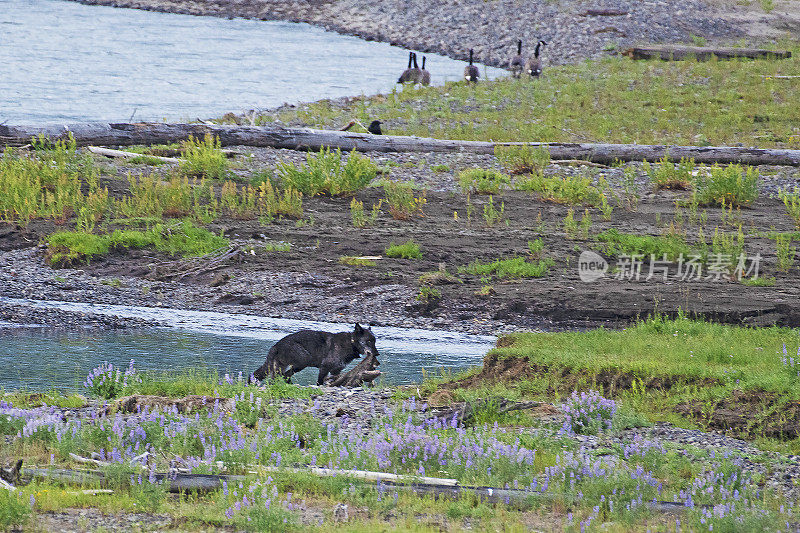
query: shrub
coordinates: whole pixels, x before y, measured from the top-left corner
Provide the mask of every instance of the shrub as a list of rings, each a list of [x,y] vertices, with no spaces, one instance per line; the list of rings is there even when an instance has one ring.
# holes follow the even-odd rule
[[[459,173],[458,180],[459,184],[464,192],[468,193],[472,192],[480,194],[496,194],[503,188],[511,182],[509,177],[495,170],[472,168],[463,171]]]
[[[543,238],[539,237],[531,241],[528,241],[528,246],[530,254],[535,258],[539,257],[544,247]]]
[[[562,407],[566,417],[562,431],[567,434],[577,433],[582,434],[596,434],[603,430],[611,430],[613,418],[617,410],[616,404],[613,400],[604,398],[599,392],[592,390],[587,393],[574,391]]]
[[[248,184],[243,185],[240,189],[237,184],[231,181],[226,181],[221,190],[219,203],[222,210],[234,218],[245,219],[251,219],[258,218],[271,221],[276,215],[283,215],[298,219],[303,216],[302,199],[302,193],[290,187],[281,192],[275,189],[270,181],[263,181],[256,186]]]
[[[424,303],[430,303],[435,302],[441,299],[441,291],[434,287],[428,285],[424,285],[420,287],[420,288],[418,293],[416,297],[417,300]]]
[[[355,150],[350,153],[347,162],[343,165],[341,149],[333,152],[324,147],[318,154],[308,153],[306,166],[298,167],[291,163],[280,163],[276,171],[287,187],[296,189],[305,195],[310,196],[325,194],[336,196],[351,194],[365,188],[375,177],[377,173],[377,166],[368,158],[359,155]]]
[[[750,166],[745,169],[739,165],[731,165],[724,167],[711,167],[709,175],[701,175],[697,177],[695,201],[700,205],[707,206],[733,206],[738,207],[750,205],[758,196],[758,171]]]
[[[0,220],[25,224],[35,218],[50,218],[63,223],[82,208],[86,208],[84,220],[100,220],[108,206],[108,190],[99,187],[99,175],[90,157],[77,154],[75,140],[71,138],[51,144],[45,139],[34,140],[34,153],[28,156],[20,156],[9,147],[0,158]],[[92,199],[91,203],[87,204],[84,190]]]
[[[502,200],[501,202],[499,211],[494,207],[493,196],[490,196],[488,201],[483,205],[483,217],[487,226],[492,227],[499,221],[503,219],[504,215],[504,203]]]
[[[651,181],[657,190],[663,189],[686,190],[690,188],[693,181],[693,171],[695,167],[694,160],[684,158],[677,164],[669,161],[666,156],[655,165],[651,165],[645,161],[643,166]]]
[[[128,385],[129,378],[132,383],[140,381],[134,366],[134,361],[131,360],[128,367],[124,372],[118,368],[114,368],[113,364],[105,362],[92,370],[87,377],[84,383],[84,387],[92,394],[102,399],[110,400],[120,396]]]
[[[482,263],[476,260],[464,267],[459,267],[459,272],[484,277],[494,275],[501,279],[508,278],[514,279],[523,278],[536,278],[544,276],[550,268],[555,264],[553,260],[549,258],[543,259],[536,262],[527,262],[523,257],[516,257],[508,259],[498,259],[490,263]]]
[[[228,160],[226,156],[221,150],[221,145],[218,138],[207,133],[202,141],[196,140],[193,136],[184,142],[181,149],[183,160],[180,165],[181,172],[187,176],[191,177],[215,179],[224,179],[230,175]]]
[[[419,259],[423,256],[420,250],[420,245],[412,240],[410,240],[403,244],[396,244],[392,242],[385,252],[388,257],[392,258],[415,259]]]
[[[414,188],[411,184],[387,181],[383,186],[384,192],[391,216],[395,219],[400,220],[408,220],[416,214],[422,215],[422,209],[426,202],[424,193],[418,197],[414,195]]]
[[[541,174],[550,162],[550,154],[547,146],[513,145],[509,146],[496,146],[494,150],[495,156],[500,164],[512,174],[519,174],[528,173]]]

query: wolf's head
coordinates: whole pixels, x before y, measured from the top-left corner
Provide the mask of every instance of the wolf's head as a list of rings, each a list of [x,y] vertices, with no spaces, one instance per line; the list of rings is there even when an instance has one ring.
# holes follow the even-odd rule
[[[353,339],[354,351],[361,355],[366,356],[372,355],[377,356],[378,352],[375,343],[376,339],[370,328],[364,328],[359,325],[361,324],[356,323],[353,335]]]

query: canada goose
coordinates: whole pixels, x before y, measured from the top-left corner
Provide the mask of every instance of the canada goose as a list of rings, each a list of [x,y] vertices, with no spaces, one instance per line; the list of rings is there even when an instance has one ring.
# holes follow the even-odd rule
[[[512,57],[509,63],[509,65],[513,78],[520,78],[522,73],[525,62],[524,58],[522,56],[522,41],[518,40],[517,55]]]
[[[425,69],[426,56],[423,56],[422,60],[421,77],[421,81],[422,85],[426,86],[430,85],[431,75],[429,71]]]
[[[464,72],[464,78],[469,82],[477,82],[479,75],[479,69],[473,65],[473,49],[469,49],[469,64],[465,67]]]
[[[397,82],[402,84],[411,81],[413,81],[412,77],[414,74],[414,69],[412,69],[412,62],[414,59],[415,55],[413,52],[409,52],[408,66],[406,70],[403,71]]]
[[[544,40],[540,40],[537,44],[535,48],[534,55],[532,56],[526,61],[524,71],[532,77],[539,77],[542,71],[542,66],[541,61],[539,57],[540,51],[540,47],[547,44]]]
[[[410,79],[414,84],[423,83],[423,76],[422,69],[419,68],[417,61],[417,57],[416,53],[413,53],[413,67],[411,71],[412,73]]]
[[[382,131],[380,127],[382,123],[382,122],[378,120],[373,120],[370,124],[367,129],[370,133],[377,135],[382,135]]]

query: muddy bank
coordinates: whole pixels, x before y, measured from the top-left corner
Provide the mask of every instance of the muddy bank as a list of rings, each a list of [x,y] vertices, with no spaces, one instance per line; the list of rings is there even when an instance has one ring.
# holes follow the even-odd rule
[[[798,30],[800,20],[793,6],[780,4],[772,13],[766,14],[757,4],[744,6],[731,2],[706,2],[699,0],[646,1],[616,0],[612,2],[588,3],[577,0],[560,0],[556,2],[519,2],[512,0],[486,2],[482,0],[435,2],[396,0],[300,0],[292,2],[273,0],[76,0],[82,3],[196,15],[305,22],[333,31],[461,59],[467,58],[469,48],[474,48],[478,62],[505,68],[519,38],[529,47],[541,38],[549,43],[544,54],[545,64],[560,64],[615,52],[635,43],[652,42],[690,42],[699,38],[715,42],[732,42],[743,38],[759,42]],[[598,8],[611,9],[613,16],[600,16],[592,14]]]

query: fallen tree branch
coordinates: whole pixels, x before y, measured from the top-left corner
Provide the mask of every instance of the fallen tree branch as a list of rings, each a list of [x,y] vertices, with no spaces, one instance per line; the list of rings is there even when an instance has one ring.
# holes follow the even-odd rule
[[[146,279],[161,281],[167,280],[174,281],[179,281],[188,276],[209,273],[225,267],[233,260],[241,260],[244,253],[238,245],[234,244],[226,248],[196,258],[150,264],[151,273],[145,275]]]
[[[621,53],[633,59],[659,59],[667,61],[675,61],[693,58],[699,61],[705,61],[715,57],[719,59],[747,58],[752,59],[787,59],[792,57],[791,51],[722,47],[718,48],[671,45],[632,47]]]
[[[530,401],[532,402],[515,402],[504,399],[490,399],[486,400],[478,400],[474,402],[466,402],[455,407],[434,413],[437,418],[445,422],[455,420],[457,424],[466,427],[472,425],[474,421],[476,412],[480,409],[490,409],[497,414],[501,414],[517,410],[523,410],[541,406],[543,402]]]
[[[388,479],[374,479],[378,483],[390,486],[395,489],[431,495],[435,498],[442,497],[458,498],[464,494],[472,494],[482,501],[507,504],[514,503],[521,506],[528,506],[532,498],[548,501],[564,502],[565,496],[561,494],[553,494],[531,491],[480,486],[465,486],[440,483],[448,480],[436,478],[416,478],[410,476],[396,483]],[[245,475],[178,474],[155,473],[157,483],[168,479],[169,492],[204,491],[220,490],[223,482],[230,483],[244,481]],[[93,483],[104,483],[108,480],[102,471],[81,471],[61,469],[26,468],[24,473],[35,478],[74,484]],[[671,512],[685,508],[684,504],[678,502],[658,501],[642,503],[654,511]],[[326,476],[333,475],[328,472],[318,473],[313,470],[289,468],[276,468],[264,469],[271,472],[309,472],[316,475]],[[365,481],[374,481],[363,477],[341,474]],[[418,480],[432,479],[435,483],[425,483]],[[709,505],[698,505],[698,507],[712,507]],[[345,473],[350,471],[338,471]]]
[[[718,147],[585,143],[497,142],[446,140],[405,136],[377,135],[303,128],[289,128],[273,124],[266,126],[246,126],[154,123],[122,124],[101,123],[97,124],[75,124],[68,126],[14,126],[0,125],[0,145],[18,146],[41,134],[53,140],[66,138],[71,134],[78,145],[124,145],[166,143],[182,141],[191,136],[201,138],[208,134],[217,137],[223,146],[241,145],[317,151],[323,147],[362,151],[393,152],[464,152],[493,155],[497,146],[542,146],[548,149],[552,159],[567,159],[584,160],[604,164],[612,164],[617,161],[657,161],[665,157],[676,162],[686,158],[702,164],[725,163],[736,163],[752,165],[779,165],[800,166],[800,150],[746,148],[722,146]]]
[[[355,366],[345,374],[341,374],[331,381],[329,386],[356,387],[366,384],[370,384],[382,374],[377,368],[380,364],[375,355],[371,354],[365,357]]]
[[[588,166],[600,168],[611,168],[607,165],[606,165],[589,161],[573,159],[567,160],[551,160],[550,163],[558,165],[579,166],[583,165]]]

